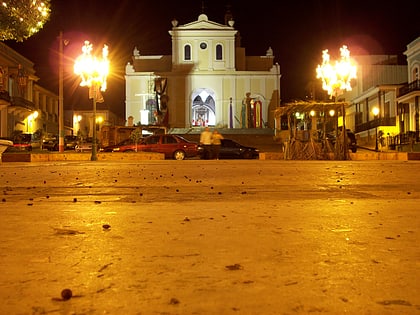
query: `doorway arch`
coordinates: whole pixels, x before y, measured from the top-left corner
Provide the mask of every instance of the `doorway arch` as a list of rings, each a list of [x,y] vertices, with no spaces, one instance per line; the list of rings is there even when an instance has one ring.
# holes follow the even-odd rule
[[[195,90],[192,94],[192,98],[191,119],[192,126],[215,126],[216,118],[215,102],[214,91],[209,89],[204,88],[200,88]]]

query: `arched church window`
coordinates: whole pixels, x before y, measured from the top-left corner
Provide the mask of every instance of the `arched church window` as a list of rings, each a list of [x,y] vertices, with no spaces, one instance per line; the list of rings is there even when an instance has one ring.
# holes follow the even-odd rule
[[[216,60],[223,60],[223,48],[221,44],[217,44],[216,47]]]
[[[191,60],[191,46],[188,44],[184,46],[184,60]]]

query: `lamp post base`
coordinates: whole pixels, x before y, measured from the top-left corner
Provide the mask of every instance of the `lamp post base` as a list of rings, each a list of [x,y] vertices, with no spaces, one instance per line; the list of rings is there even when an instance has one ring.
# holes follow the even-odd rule
[[[91,157],[91,161],[97,161],[97,148],[96,137],[96,133],[95,133],[93,138],[92,151]]]

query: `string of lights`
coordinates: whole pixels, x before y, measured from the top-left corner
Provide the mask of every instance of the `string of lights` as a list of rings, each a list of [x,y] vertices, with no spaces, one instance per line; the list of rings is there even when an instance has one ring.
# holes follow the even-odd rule
[[[48,20],[50,16],[50,0],[4,0],[0,2],[0,41],[8,40],[23,41],[36,33],[41,29]]]

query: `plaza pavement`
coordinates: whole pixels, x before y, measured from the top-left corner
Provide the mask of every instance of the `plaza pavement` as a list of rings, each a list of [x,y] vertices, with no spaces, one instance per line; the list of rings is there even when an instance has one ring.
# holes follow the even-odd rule
[[[93,314],[137,315],[142,314],[228,314],[358,314],[381,315],[420,314],[419,271],[420,258],[419,237],[420,161],[285,161],[257,160],[245,161],[145,160],[141,161],[73,161],[0,163],[0,270],[0,314],[14,315],[63,314],[70,315]],[[65,289],[71,290],[72,298],[63,299],[60,293]]]

